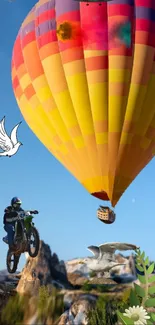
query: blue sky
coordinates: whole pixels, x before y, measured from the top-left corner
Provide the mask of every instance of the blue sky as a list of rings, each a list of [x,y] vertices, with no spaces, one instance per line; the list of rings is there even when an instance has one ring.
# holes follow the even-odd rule
[[[120,241],[130,242],[141,246],[147,253],[151,259],[155,259],[154,241],[155,235],[155,210],[154,206],[155,196],[155,160],[152,160],[150,164],[146,167],[131,185],[120,200],[115,209],[117,217],[116,222],[111,225],[105,225],[96,218],[96,211],[99,205],[104,202],[92,197],[78,182],[48,151],[32,132],[24,120],[16,103],[12,89],[11,78],[11,58],[13,45],[18,31],[22,22],[29,11],[36,2],[33,0],[14,0],[12,3],[6,0],[1,0],[0,23],[0,120],[5,114],[6,118],[6,130],[10,133],[11,129],[20,121],[23,121],[18,131],[20,141],[24,144],[13,158],[0,158],[0,212],[1,218],[0,235],[1,239],[5,234],[3,227],[3,212],[5,207],[10,204],[10,201],[13,196],[19,196],[23,202],[23,208],[28,209],[38,209],[40,213],[36,218],[36,226],[39,230],[41,239],[50,245],[52,251],[56,252],[60,259],[70,259],[76,257],[81,257],[89,254],[86,248],[92,244],[97,245],[107,241]],[[0,240],[0,270],[5,268],[5,258],[7,250],[7,245]],[[25,258],[24,255],[20,262],[20,267],[24,264]]]

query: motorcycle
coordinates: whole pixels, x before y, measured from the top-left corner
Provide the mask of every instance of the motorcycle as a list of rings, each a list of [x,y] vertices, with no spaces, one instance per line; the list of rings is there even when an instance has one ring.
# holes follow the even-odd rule
[[[18,212],[17,220],[16,220],[14,228],[14,246],[16,247],[15,251],[10,251],[12,250],[8,249],[6,260],[7,269],[9,273],[15,273],[17,269],[20,257],[22,253],[28,252],[30,257],[35,258],[38,254],[40,242],[39,234],[37,230],[34,226],[33,220],[34,216],[31,214],[38,214],[38,211],[34,210],[36,211],[22,211]],[[7,236],[3,238],[3,240],[8,245],[8,241]],[[33,239],[32,241],[32,237],[33,235]]]

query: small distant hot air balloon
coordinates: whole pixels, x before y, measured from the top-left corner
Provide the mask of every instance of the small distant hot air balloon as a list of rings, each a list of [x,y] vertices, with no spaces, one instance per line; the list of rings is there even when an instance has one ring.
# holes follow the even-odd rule
[[[21,27],[14,45],[12,60],[12,80],[14,93],[18,104],[27,123],[40,140],[47,148],[75,177],[93,196],[104,201],[110,201],[114,207],[124,192],[139,173],[149,162],[153,158],[155,151],[155,103],[154,99],[155,87],[155,41],[154,6],[153,1],[148,0],[144,1],[121,0],[107,1],[91,1],[90,5],[86,7],[86,2],[70,0],[40,0],[30,12]],[[99,217],[103,218],[104,206]],[[110,223],[110,215],[108,211],[108,216]],[[102,6],[97,5],[102,2]],[[118,31],[113,34],[114,30]]]

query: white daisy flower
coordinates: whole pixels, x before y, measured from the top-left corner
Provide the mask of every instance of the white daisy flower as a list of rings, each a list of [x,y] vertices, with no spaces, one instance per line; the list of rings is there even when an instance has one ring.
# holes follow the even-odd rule
[[[134,321],[134,325],[146,325],[147,323],[147,319],[150,319],[150,315],[149,317],[148,314],[146,310],[141,306],[142,307],[138,306],[132,306],[134,307],[129,307],[129,309],[125,309],[125,313],[123,315],[133,320]]]

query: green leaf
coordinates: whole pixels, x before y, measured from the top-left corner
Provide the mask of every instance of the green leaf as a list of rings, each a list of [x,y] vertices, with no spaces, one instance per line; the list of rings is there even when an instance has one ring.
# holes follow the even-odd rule
[[[155,313],[151,313],[151,317],[154,322],[155,320]]]
[[[155,298],[149,298],[151,299],[147,299],[145,303],[145,306],[148,307],[155,307]]]
[[[138,264],[136,264],[136,268],[141,272],[144,272],[144,268]]]
[[[150,317],[149,321],[153,322],[153,318],[152,317],[151,312],[147,312],[148,316],[150,316]],[[152,323],[151,322],[151,324],[152,324]]]
[[[148,256],[145,260],[145,264],[146,266],[149,265],[149,260]]]
[[[150,319],[148,320],[147,321],[147,325],[153,325],[152,321]]]
[[[138,295],[143,298],[145,295],[145,290],[140,286],[135,283],[134,284],[135,290]]]
[[[147,270],[147,274],[152,274],[152,273],[154,270],[154,263],[152,263]]]
[[[142,284],[146,284],[146,281],[145,276],[143,276],[138,274],[137,276],[139,280]]]
[[[155,282],[155,275],[152,275],[152,276],[148,278],[148,282],[150,283]]]
[[[142,261],[137,259],[136,261],[136,265],[137,265],[141,266],[142,262]]]
[[[139,260],[141,260],[140,254],[136,256],[136,261]]]
[[[125,316],[121,313],[118,311],[117,310],[117,315],[119,319],[122,323],[124,325],[134,325],[134,321],[129,318]]]
[[[145,257],[145,252],[143,251],[140,256],[141,256],[141,259],[144,259]]]
[[[129,297],[131,308],[132,306],[136,306],[140,305],[140,302],[137,296],[135,291],[132,289],[131,290],[130,295],[130,299]]]
[[[155,293],[155,286],[151,286],[153,287],[149,287],[148,290],[149,294],[151,294],[151,295]]]

